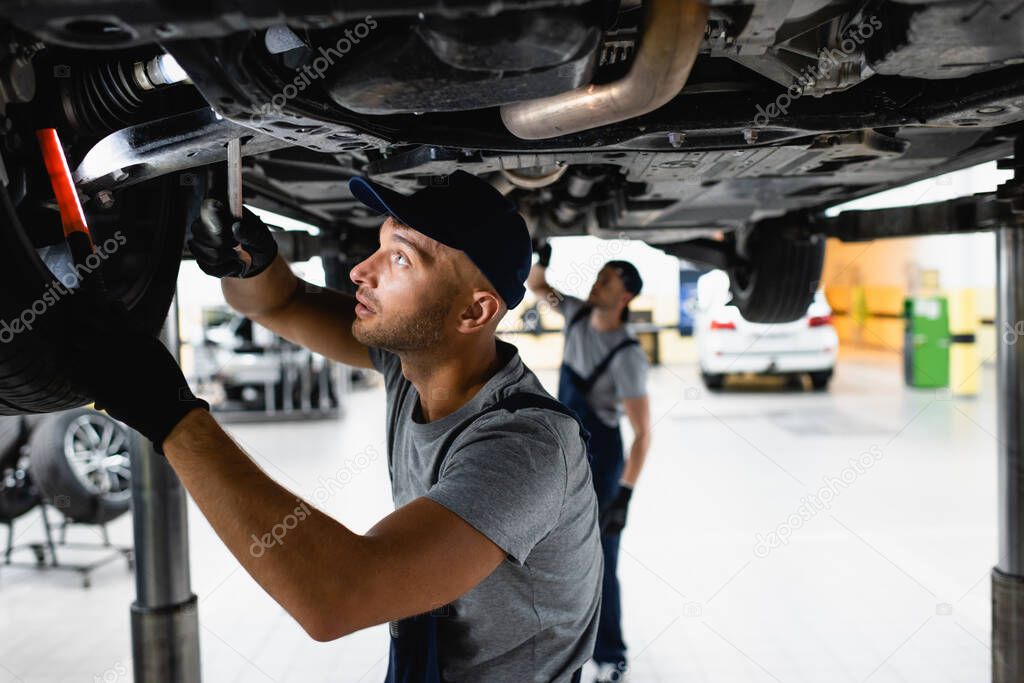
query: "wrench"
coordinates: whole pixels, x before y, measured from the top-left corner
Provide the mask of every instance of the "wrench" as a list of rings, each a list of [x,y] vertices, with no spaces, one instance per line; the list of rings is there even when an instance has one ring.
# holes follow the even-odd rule
[[[240,138],[232,138],[227,145],[227,194],[229,210],[236,221],[241,221],[243,216],[242,168],[241,143]],[[247,265],[251,264],[251,256],[243,250],[242,245],[236,244],[234,248],[241,258]]]

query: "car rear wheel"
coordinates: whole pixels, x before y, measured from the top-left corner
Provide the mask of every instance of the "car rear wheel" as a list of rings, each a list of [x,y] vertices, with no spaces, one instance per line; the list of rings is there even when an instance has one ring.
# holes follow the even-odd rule
[[[129,434],[128,429],[105,414],[89,409],[75,409],[46,417],[33,430],[29,443],[32,474],[47,502],[61,510],[66,517],[82,523],[99,524],[107,522],[128,511],[130,504],[130,473]]]
[[[745,320],[757,323],[778,323],[795,321],[805,315],[820,284],[826,239],[820,235],[799,238],[781,235],[773,228],[764,226],[753,229],[740,250],[742,258],[728,268],[732,296],[731,304],[737,307]]]
[[[812,372],[810,375],[812,386],[815,390],[826,390],[833,374],[831,370],[828,371]]]
[[[703,382],[706,388],[710,390],[715,391],[722,389],[724,387],[725,379],[725,375],[720,373],[710,373],[702,371],[701,376]]]

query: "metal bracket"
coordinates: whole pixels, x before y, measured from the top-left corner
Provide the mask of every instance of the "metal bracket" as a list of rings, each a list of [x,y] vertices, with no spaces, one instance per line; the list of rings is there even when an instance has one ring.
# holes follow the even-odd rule
[[[671,244],[657,245],[665,252],[679,258],[720,269],[726,270],[737,264],[739,260],[732,243],[705,238],[699,238],[692,240]]]
[[[812,233],[819,233],[848,242],[866,241],[880,238],[989,231],[1016,224],[1010,205],[992,192],[926,204],[869,210],[845,211],[834,217],[818,218],[809,223],[806,230]]]
[[[208,107],[121,129],[103,138],[92,147],[75,170],[73,179],[81,192],[90,193],[105,189],[119,188],[173,172],[226,160],[228,141],[242,137],[241,151],[242,155],[251,155],[290,146],[288,142],[255,132],[221,117]]]
[[[998,168],[1015,170],[1014,177],[1006,181],[997,188],[996,196],[1006,204],[1020,226],[1024,228],[1024,135],[1019,135],[1015,142],[1015,153],[1013,159],[1004,159],[997,162]]]

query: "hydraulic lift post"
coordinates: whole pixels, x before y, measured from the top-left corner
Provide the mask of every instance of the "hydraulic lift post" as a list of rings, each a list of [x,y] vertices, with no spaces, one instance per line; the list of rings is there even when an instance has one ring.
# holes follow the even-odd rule
[[[998,444],[998,501],[999,559],[992,572],[992,683],[1013,683],[1021,680],[1024,673],[1024,548],[1021,519],[1024,508],[1024,480],[1021,453],[1024,422],[1024,339],[1014,339],[1015,334],[1001,335],[1002,330],[1014,330],[1019,320],[1024,322],[1024,236],[1018,228],[1000,228],[997,237],[997,319],[999,333],[997,346]]]
[[[997,193],[1000,199],[1008,201],[1015,219],[1014,223],[999,229],[997,235],[997,350],[998,448],[998,507],[999,553],[998,562],[992,572],[992,683],[1016,683],[1024,679],[1024,460],[1022,452],[1024,445],[1024,134],[1016,139],[1014,160],[999,164],[1005,168],[1013,168],[1016,176],[1002,185]]]
[[[919,205],[850,211],[815,221],[807,228],[848,243],[890,237],[995,231],[997,239],[997,322],[998,500],[997,519],[999,542],[997,563],[991,573],[991,659],[993,683],[1021,683],[1024,679],[1024,133],[1014,139],[1012,158],[999,160],[998,167],[1014,170],[1014,177],[1000,185],[998,191]]]
[[[131,486],[136,572],[136,600],[131,607],[131,626],[134,680],[143,683],[197,683],[201,680],[200,669],[197,597],[191,592],[187,516],[187,501],[185,491],[166,459],[155,451],[151,442],[132,430]],[[178,298],[176,294],[160,337],[176,358],[180,360],[180,340],[178,326]]]

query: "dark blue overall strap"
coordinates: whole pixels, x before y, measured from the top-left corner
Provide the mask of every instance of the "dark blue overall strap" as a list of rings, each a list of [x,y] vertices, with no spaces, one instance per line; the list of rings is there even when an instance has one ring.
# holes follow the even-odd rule
[[[433,612],[408,617],[389,624],[390,636],[389,659],[385,683],[441,683],[441,669],[438,644],[437,619]]]
[[[447,616],[448,605],[428,613],[406,618],[390,624],[391,638],[387,676],[385,683],[439,683],[441,678],[439,653],[437,616]],[[573,418],[577,422],[581,435],[586,443],[589,433],[571,410],[551,397],[527,392],[518,392],[509,395],[466,419],[447,434],[442,452],[433,474],[433,482],[437,482],[441,468],[456,437],[478,418],[491,412],[502,409],[513,411],[523,408],[537,407],[554,411]],[[400,406],[408,394],[411,383],[406,382],[401,390],[393,416],[389,437],[389,455],[391,451],[390,437],[397,425]],[[579,681],[580,671],[576,671],[572,680]]]
[[[393,437],[397,429],[405,399],[413,385],[412,383],[406,380],[400,386],[395,400],[392,404],[392,413],[390,422],[387,427],[386,440],[387,438],[387,453],[389,476],[392,475]]]
[[[624,340],[610,350],[602,360],[593,370],[588,377],[583,380],[587,391],[589,391],[596,381],[607,369],[616,355],[622,350],[633,345],[639,345],[639,341],[632,337]]]
[[[474,414],[452,429],[446,436],[442,448],[443,456],[437,460],[432,480],[435,484],[439,478],[441,469],[448,456],[449,449],[459,435],[479,418],[495,411],[504,409],[513,412],[525,408],[540,408],[550,410],[571,418],[577,422],[580,434],[583,438],[585,443],[589,441],[590,433],[583,425],[578,416],[570,409],[562,403],[552,397],[530,392],[515,392],[500,399],[495,403]]]
[[[628,338],[612,349],[592,371],[588,377],[584,378],[577,376],[580,380],[574,380],[574,384],[582,380],[582,386],[579,387],[584,393],[588,393],[590,389],[596,381],[606,370],[617,353],[627,347],[639,343],[637,339],[633,338]],[[592,306],[586,305],[581,307],[571,319],[566,329],[566,335],[574,325],[588,316],[593,309]]]
[[[576,419],[575,414],[562,403],[551,397],[529,392],[516,392],[501,399],[493,405],[477,414],[477,417],[487,413],[502,409],[514,412],[520,409],[533,407],[551,410]]]

